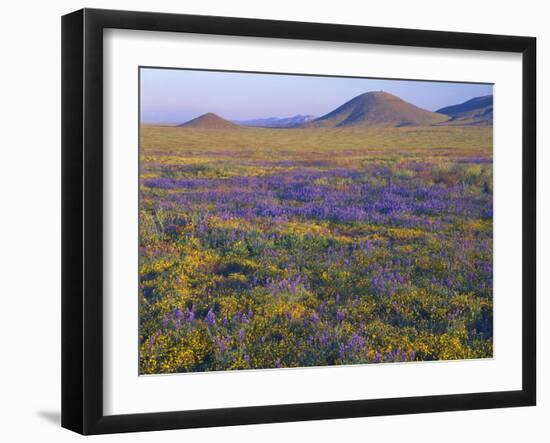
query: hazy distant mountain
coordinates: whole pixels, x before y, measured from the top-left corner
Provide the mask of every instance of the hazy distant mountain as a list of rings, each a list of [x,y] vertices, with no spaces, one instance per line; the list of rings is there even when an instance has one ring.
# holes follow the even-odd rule
[[[304,125],[316,127],[393,127],[413,125],[431,125],[447,121],[450,117],[422,109],[391,94],[381,91],[377,92],[368,92],[360,95],[345,103],[331,112]]]
[[[464,125],[491,126],[493,123],[493,95],[488,95],[471,99],[463,103],[442,108],[436,112],[447,115],[452,118],[444,124],[452,125]]]
[[[217,115],[213,113],[206,113],[196,118],[184,123],[177,126],[182,127],[200,128],[209,129],[225,129],[238,128],[239,126],[229,121],[224,119]]]
[[[296,127],[313,120],[316,116],[308,115],[295,115],[295,116],[283,118],[274,117],[239,121],[233,121],[235,123],[246,126],[260,127],[283,128],[289,128]]]

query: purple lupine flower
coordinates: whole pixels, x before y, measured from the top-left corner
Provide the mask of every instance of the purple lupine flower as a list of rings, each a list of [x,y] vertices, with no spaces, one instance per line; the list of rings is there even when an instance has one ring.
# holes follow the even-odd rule
[[[248,366],[250,363],[250,357],[249,355],[245,355],[244,358],[245,361]]]
[[[378,351],[375,353],[374,362],[375,363],[380,363],[380,358],[381,356],[379,352]]]
[[[343,343],[341,343],[339,347],[339,353],[340,359],[344,359],[345,358],[346,348],[345,344]]]
[[[339,309],[336,314],[336,318],[338,322],[340,322],[344,321],[345,317],[345,313],[344,311]]]
[[[359,345],[359,337],[357,333],[353,333],[352,337],[351,344],[353,348],[353,349],[357,349]]]
[[[280,368],[281,366],[281,361],[278,357],[278,359],[276,359],[275,364],[275,368]]]
[[[243,343],[245,336],[245,331],[244,329],[240,329],[239,334],[239,342]]]
[[[228,326],[229,322],[227,318],[228,317],[224,317],[223,321],[223,325],[226,326]]]
[[[187,321],[190,325],[192,323],[195,317],[194,308],[194,306],[192,306],[190,310],[187,307],[186,314],[187,317]]]
[[[164,314],[162,321],[162,326],[166,328],[169,324],[171,320],[170,316],[167,312],[167,314]]]
[[[319,307],[319,317],[322,317],[324,313],[325,305],[324,301]]]
[[[319,316],[314,312],[313,312],[310,317],[311,321],[316,325],[318,324],[319,320]]]
[[[212,309],[210,309],[207,314],[205,318],[206,324],[207,322],[208,327],[212,327],[215,323],[216,321],[216,317]]]
[[[173,315],[175,320],[179,320],[183,318],[184,316],[184,314],[177,306],[174,310]]]

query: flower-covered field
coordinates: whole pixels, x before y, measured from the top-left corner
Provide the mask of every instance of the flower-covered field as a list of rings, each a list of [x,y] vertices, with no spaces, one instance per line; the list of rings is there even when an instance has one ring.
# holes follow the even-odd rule
[[[367,129],[266,129],[208,130],[142,125],[140,141],[140,374],[415,361],[484,358],[492,357],[492,129],[479,127],[454,127]]]

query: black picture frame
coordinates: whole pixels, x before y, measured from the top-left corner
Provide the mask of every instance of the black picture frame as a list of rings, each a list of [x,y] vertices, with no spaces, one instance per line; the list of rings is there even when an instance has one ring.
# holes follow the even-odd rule
[[[83,9],[64,16],[62,20],[62,426],[82,434],[95,434],[340,418],[480,409],[536,405],[536,72],[536,38],[525,37],[417,30],[207,16]],[[523,247],[522,268],[517,277],[522,279],[522,389],[515,391],[328,402],[120,415],[103,415],[103,301],[102,297],[103,237],[103,110],[103,31],[107,28],[306,40],[508,52],[522,54],[523,72],[522,124],[523,182]]]

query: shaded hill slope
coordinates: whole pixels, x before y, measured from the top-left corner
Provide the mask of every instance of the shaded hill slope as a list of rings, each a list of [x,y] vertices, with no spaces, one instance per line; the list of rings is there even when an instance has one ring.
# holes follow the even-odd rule
[[[442,108],[436,112],[450,116],[450,121],[443,123],[449,125],[464,125],[487,126],[491,126],[493,123],[493,95],[488,95],[471,99],[463,103]]]

